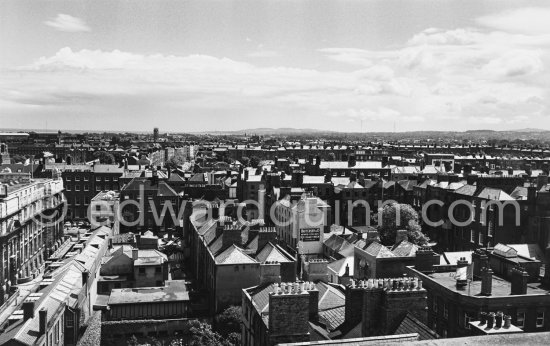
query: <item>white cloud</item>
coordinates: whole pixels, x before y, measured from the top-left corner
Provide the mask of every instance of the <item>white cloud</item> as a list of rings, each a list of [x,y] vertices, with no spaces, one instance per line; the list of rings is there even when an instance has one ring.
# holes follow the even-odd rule
[[[270,58],[279,57],[280,55],[281,54],[273,50],[258,50],[253,52],[252,52],[247,55],[248,57],[257,58]]]
[[[539,8],[531,7],[529,8],[521,8],[502,12],[481,17],[477,19],[477,22],[482,25],[494,29],[504,31],[529,34],[550,34],[550,8]]]
[[[204,55],[179,56],[156,54],[149,55],[119,51],[61,49],[54,55],[40,58],[29,65],[4,74],[0,80],[0,103],[5,110],[51,109],[65,113],[85,104],[87,113],[94,109],[111,109],[115,112],[127,112],[128,105],[139,105],[138,111],[156,116],[159,111],[177,114],[235,114],[251,121],[258,121],[257,113],[269,115],[271,126],[279,126],[284,118],[293,126],[332,129],[357,130],[357,121],[368,121],[369,128],[389,130],[394,123],[407,123],[403,129],[448,128],[459,129],[472,128],[471,124],[490,125],[494,128],[537,121],[545,126],[550,94],[547,85],[550,76],[546,66],[550,61],[550,37],[537,33],[514,33],[476,28],[459,28],[451,30],[429,28],[415,35],[401,45],[383,50],[372,50],[349,48],[325,48],[318,51],[327,59],[329,68],[291,68],[283,66],[261,66],[254,63]],[[278,53],[264,49],[262,45],[254,47],[249,58],[271,57]]]
[[[65,14],[59,14],[54,18],[43,23],[59,31],[68,32],[87,32],[91,31],[90,27],[82,19]]]

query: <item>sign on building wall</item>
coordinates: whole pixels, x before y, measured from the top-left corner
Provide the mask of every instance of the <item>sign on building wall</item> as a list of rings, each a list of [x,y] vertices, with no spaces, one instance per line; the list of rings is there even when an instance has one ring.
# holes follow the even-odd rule
[[[300,229],[300,240],[304,242],[316,242],[320,241],[321,237],[321,233],[319,228],[303,228],[305,229]]]

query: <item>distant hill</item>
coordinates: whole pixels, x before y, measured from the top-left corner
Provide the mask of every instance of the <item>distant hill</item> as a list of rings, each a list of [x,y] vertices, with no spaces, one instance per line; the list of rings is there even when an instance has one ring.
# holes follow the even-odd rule
[[[209,132],[212,133],[241,134],[256,135],[283,134],[297,134],[320,133],[328,133],[333,131],[327,131],[307,128],[303,129],[297,128],[253,128],[251,129],[246,129],[234,131],[223,131]]]

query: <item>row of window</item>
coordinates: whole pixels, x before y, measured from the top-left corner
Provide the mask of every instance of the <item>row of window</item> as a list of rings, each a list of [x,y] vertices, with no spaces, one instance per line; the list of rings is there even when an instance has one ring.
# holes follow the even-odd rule
[[[96,176],[95,180],[96,182],[107,181],[111,181],[115,182],[118,181],[118,177],[116,176],[110,177],[106,177]],[[70,176],[66,176],[65,179],[67,181],[73,181],[72,177]],[[74,179],[74,181],[81,181],[81,180],[80,176],[75,176]],[[84,181],[88,181],[90,180],[88,176],[84,176],[82,180]]]

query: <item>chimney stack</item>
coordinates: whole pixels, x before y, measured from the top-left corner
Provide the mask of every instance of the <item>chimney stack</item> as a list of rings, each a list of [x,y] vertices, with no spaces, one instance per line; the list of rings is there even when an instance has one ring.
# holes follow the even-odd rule
[[[511,295],[525,295],[527,292],[527,284],[529,280],[529,274],[521,267],[517,267],[512,269],[511,274],[512,275],[511,280]]]
[[[328,282],[328,262],[323,259],[311,259],[305,263],[305,269],[304,273],[307,280],[316,282],[318,281],[322,281],[326,283]]]
[[[268,324],[269,334],[267,344],[277,344],[290,341],[289,336],[292,336],[292,342],[304,342],[309,341],[310,296],[308,291],[303,290],[303,283],[281,283],[269,296],[269,326]]]
[[[25,321],[29,319],[34,318],[34,312],[35,302],[33,301],[24,301],[22,307],[23,312],[23,316]]]
[[[46,333],[47,323],[47,311],[45,308],[41,308],[39,311],[39,333],[40,335],[44,335]]]
[[[134,261],[138,259],[139,255],[139,250],[140,249],[132,248],[132,258]]]
[[[473,274],[474,278],[480,278],[481,276],[482,268],[484,268],[489,266],[488,261],[488,257],[485,249],[477,249],[477,250],[473,252],[472,256]]]
[[[467,280],[468,262],[465,257],[461,257],[457,262],[456,275],[456,285],[457,289],[462,290],[464,290],[467,285]]]
[[[492,278],[493,272],[491,268],[485,267],[483,268],[482,268],[480,272],[481,280],[481,295],[486,296],[490,296],[492,293]]]
[[[429,246],[422,246],[416,251],[415,262],[415,269],[421,272],[426,273],[434,273],[434,265],[435,261],[438,257]]]
[[[318,309],[319,301],[319,292],[313,282],[304,282],[304,289],[308,291],[309,295],[309,319],[315,321],[319,320],[318,319],[319,307]]]
[[[281,283],[281,267],[279,262],[275,261],[267,261],[260,264],[260,285],[268,283],[272,283],[279,284]]]

